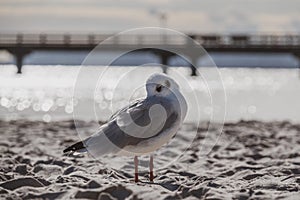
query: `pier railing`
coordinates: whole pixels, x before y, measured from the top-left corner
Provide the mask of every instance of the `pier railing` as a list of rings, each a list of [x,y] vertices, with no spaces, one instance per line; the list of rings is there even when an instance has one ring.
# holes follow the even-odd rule
[[[26,34],[0,34],[0,50],[6,50],[15,56],[17,69],[20,74],[24,57],[32,51],[41,50],[49,50],[54,51],[58,50],[73,51],[88,51],[93,49],[100,43],[105,43],[101,46],[102,50],[115,51],[124,50],[141,49],[145,48],[155,53],[161,57],[161,61],[163,65],[167,65],[170,57],[174,55],[174,54],[156,50],[158,49],[162,49],[167,46],[172,46],[172,49],[183,50],[187,50],[192,54],[198,50],[191,50],[197,46],[193,44],[185,37],[178,35],[150,34],[144,35],[131,34],[115,36],[110,39],[111,34]],[[251,35],[235,34],[229,35],[209,34],[191,34],[187,36],[192,38],[203,47],[206,51],[211,52],[269,52],[273,53],[277,52],[284,53],[290,53],[300,58],[300,35],[294,34],[275,34],[269,35],[265,34],[259,35]],[[196,71],[192,64],[192,74],[195,75]],[[196,55],[188,55],[192,57]],[[194,62],[197,58],[193,58]]]
[[[0,45],[17,45],[15,44],[24,45],[70,45],[79,45],[77,44],[86,45],[96,45],[105,40],[111,36],[110,34],[86,34],[88,35],[80,34],[0,34]],[[300,35],[231,35],[195,35],[188,35],[199,43],[205,46],[209,46],[211,45],[216,46],[255,45],[280,46],[284,45],[299,46],[300,44]],[[165,43],[176,45],[184,45],[186,41],[181,37],[173,35],[167,35],[167,37],[160,37],[157,35],[122,35],[118,37],[114,36],[114,43],[119,44],[142,44]]]

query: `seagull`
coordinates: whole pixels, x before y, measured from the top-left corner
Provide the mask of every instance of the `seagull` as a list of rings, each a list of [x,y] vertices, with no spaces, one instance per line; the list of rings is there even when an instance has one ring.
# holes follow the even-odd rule
[[[108,154],[124,155],[129,156],[134,156],[135,172],[135,182],[139,182],[138,173],[138,156],[143,155],[150,155],[149,167],[150,169],[149,178],[152,183],[154,178],[153,171],[153,155],[152,153],[161,147],[174,137],[176,133],[182,125],[188,109],[186,101],[179,89],[179,85],[170,77],[165,74],[159,73],[154,73],[146,80],[146,90],[147,94],[145,98],[136,100],[127,106],[121,109],[111,116],[107,123],[103,124],[96,133],[82,141],[75,143],[67,148],[62,152],[81,153],[88,152],[94,156],[99,157]]]

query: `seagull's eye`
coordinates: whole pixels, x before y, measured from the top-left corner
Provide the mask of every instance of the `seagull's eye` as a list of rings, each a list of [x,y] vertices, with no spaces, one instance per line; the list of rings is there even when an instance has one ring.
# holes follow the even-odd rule
[[[159,92],[161,92],[162,88],[162,85],[157,85],[156,87],[156,91]]]

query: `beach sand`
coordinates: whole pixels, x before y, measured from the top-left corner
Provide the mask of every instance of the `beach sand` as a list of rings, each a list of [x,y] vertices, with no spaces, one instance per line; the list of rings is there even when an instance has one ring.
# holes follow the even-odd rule
[[[182,157],[165,168],[155,172],[154,184],[148,181],[148,174],[142,170],[140,177],[141,182],[133,183],[133,173],[128,173],[132,170],[133,158],[114,157],[121,163],[119,170],[93,158],[87,154],[82,155],[66,156],[62,154],[63,149],[79,139],[73,121],[47,122],[19,121],[0,121],[0,199],[137,199],[298,199],[300,194],[300,124],[293,124],[289,122],[274,122],[242,121],[235,123],[225,123],[222,134],[217,143],[209,154],[201,155],[200,150],[207,131],[208,123],[200,123],[199,127],[192,124],[185,124],[179,132],[188,137],[193,131],[197,133],[195,140]],[[166,157],[175,157],[183,152],[188,140],[184,137],[175,137],[174,145],[155,155],[155,161],[158,162]],[[80,126],[86,129],[87,135],[92,134],[94,123],[81,121]],[[207,135],[212,141],[218,139],[217,129],[211,128]],[[218,124],[212,124],[212,127],[218,127]]]

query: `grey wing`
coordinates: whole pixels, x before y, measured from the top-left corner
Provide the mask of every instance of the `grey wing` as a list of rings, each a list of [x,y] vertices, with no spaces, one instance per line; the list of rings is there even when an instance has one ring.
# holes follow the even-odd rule
[[[134,107],[139,107],[138,104],[143,103],[141,102],[145,101],[145,99],[138,99],[132,102],[132,103],[125,107],[124,107],[121,109],[117,111],[110,117],[109,121],[110,121],[114,120],[119,113],[125,112],[129,109],[133,108]]]
[[[150,138],[158,135],[166,129],[171,127],[173,123],[177,120],[178,114],[172,106],[167,102],[159,101],[155,99],[143,99],[132,103],[131,105],[127,107],[122,109],[111,117],[111,121],[101,127],[100,131],[96,134],[95,134],[85,141],[85,146],[92,154],[96,156],[100,156],[107,153],[116,153],[126,146],[129,145],[135,145]],[[160,113],[156,114],[154,111],[154,117],[152,120],[156,122],[151,124],[151,117],[150,119],[151,109],[155,105],[162,105],[165,110],[165,117]],[[126,118],[130,117],[131,121],[127,123]],[[119,121],[124,122],[126,123],[120,125]]]

